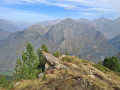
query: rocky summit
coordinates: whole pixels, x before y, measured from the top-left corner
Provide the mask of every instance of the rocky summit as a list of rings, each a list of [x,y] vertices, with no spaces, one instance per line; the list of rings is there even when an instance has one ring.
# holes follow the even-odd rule
[[[39,79],[29,80],[23,80],[19,82],[16,82],[14,89],[15,90],[119,90],[120,88],[120,78],[119,76],[115,74],[115,72],[110,70],[99,64],[96,64],[92,62],[86,61],[77,57],[73,56],[68,56],[64,55],[57,58],[49,54],[45,53],[44,52],[44,57],[46,57],[47,63],[48,64],[49,62],[49,67],[52,67],[48,69],[48,67],[42,74],[41,72],[40,77]],[[65,67],[67,68],[60,68],[55,66],[61,65]]]

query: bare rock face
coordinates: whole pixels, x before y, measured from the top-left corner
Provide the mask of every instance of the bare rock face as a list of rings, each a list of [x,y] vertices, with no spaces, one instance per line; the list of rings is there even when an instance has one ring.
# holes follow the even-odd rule
[[[61,64],[59,59],[50,54],[43,52],[42,52],[47,61],[47,63],[45,65],[45,70],[57,68],[60,69],[67,69],[67,67]]]

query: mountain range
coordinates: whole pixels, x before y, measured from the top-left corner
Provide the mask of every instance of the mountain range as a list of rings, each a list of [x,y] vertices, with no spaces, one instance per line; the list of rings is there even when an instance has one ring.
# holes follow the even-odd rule
[[[0,70],[13,70],[16,62],[17,58],[21,58],[22,51],[25,50],[25,45],[26,47],[27,42],[31,42],[33,44],[35,51],[44,43],[47,45],[50,52],[51,53],[55,52],[57,50],[62,53],[66,53],[64,52],[67,51],[72,55],[78,56],[80,58],[88,59],[92,61],[97,62],[107,56],[117,55],[115,54],[118,52],[116,48],[105,38],[103,34],[96,29],[93,24],[83,22],[79,22],[75,20],[68,18],[67,18],[54,25],[50,26],[43,26],[39,24],[35,24],[24,30],[13,33],[5,40],[1,43],[0,44]]]
[[[120,34],[120,18],[114,19],[115,20],[108,19],[104,17],[102,17],[92,20],[82,19],[82,18],[75,21],[82,22],[92,24],[93,24],[97,31],[100,31],[108,40],[109,38],[109,40],[114,38]],[[45,26],[49,26],[54,25],[62,21],[63,20],[56,19],[58,20],[51,20],[43,21],[36,24],[39,24]]]
[[[120,18],[119,18],[112,20],[108,19],[104,17],[102,17],[92,20],[82,19],[82,18],[75,21],[82,22],[92,24],[93,24],[97,31],[100,31],[108,40],[109,38],[109,40],[114,38],[120,34]],[[0,19],[0,28],[6,31],[11,32],[15,32],[21,30],[23,30],[31,25],[32,24],[24,22],[20,23],[14,23],[10,21],[2,19]],[[38,25],[49,26],[55,25],[62,21],[63,20],[57,19],[55,20],[48,20],[39,22],[34,24],[34,25]]]

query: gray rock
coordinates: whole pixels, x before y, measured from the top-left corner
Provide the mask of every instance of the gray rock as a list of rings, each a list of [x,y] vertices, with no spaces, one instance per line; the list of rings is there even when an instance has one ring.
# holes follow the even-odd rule
[[[59,60],[60,59],[58,59],[52,55],[44,52],[42,52],[47,61],[47,63],[45,65],[45,70],[57,68],[60,69],[67,69],[67,67],[66,66],[61,64]]]
[[[40,73],[38,76],[39,80],[40,79],[44,77],[44,73]]]

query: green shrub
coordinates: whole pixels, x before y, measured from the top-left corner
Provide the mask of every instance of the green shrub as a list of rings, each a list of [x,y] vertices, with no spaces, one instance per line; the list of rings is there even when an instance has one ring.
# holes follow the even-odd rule
[[[10,89],[14,87],[13,84],[12,84],[4,77],[0,77],[0,87]]]
[[[118,58],[114,56],[107,58],[106,56],[105,60],[104,58],[103,65],[108,68],[117,72],[119,72],[120,70],[120,63]]]

